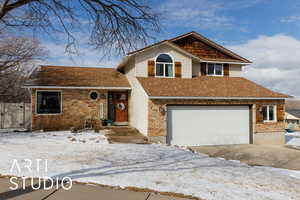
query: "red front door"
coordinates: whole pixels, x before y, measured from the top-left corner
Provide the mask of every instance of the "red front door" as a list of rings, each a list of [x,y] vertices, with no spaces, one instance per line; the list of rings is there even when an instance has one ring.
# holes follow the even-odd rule
[[[128,96],[127,92],[114,92],[113,95],[113,101],[115,113],[115,122],[128,122]]]

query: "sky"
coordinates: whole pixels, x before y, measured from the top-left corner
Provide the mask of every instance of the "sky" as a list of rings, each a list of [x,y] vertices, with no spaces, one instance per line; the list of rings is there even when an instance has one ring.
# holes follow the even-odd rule
[[[150,5],[156,10],[161,13],[161,27],[162,31],[153,35],[157,41],[174,37],[191,31],[195,31],[228,48],[253,62],[251,65],[244,67],[243,75],[247,78],[273,90],[291,95],[300,98],[300,6],[300,1],[296,0],[149,0]],[[41,42],[49,51],[49,58],[43,62],[47,64],[66,65],[72,65],[102,67],[115,67],[120,61],[121,57],[112,57],[100,60],[101,56],[100,53],[89,48],[85,44],[80,44],[79,49],[80,55],[71,57],[65,53],[65,47],[63,43],[54,39],[45,39]],[[85,37],[83,33],[83,42]]]

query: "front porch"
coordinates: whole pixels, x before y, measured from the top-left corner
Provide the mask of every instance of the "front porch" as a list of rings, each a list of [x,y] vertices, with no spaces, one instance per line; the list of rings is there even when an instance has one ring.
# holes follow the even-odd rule
[[[72,130],[89,129],[99,129],[108,126],[121,126],[128,125],[129,114],[128,110],[128,99],[130,95],[130,90],[119,90],[113,89],[109,90],[97,89],[62,89],[58,88],[52,89],[36,88],[38,89],[31,89],[32,97],[32,130],[43,130],[47,131],[60,130],[67,130],[74,129]],[[57,112],[52,113],[53,109]]]

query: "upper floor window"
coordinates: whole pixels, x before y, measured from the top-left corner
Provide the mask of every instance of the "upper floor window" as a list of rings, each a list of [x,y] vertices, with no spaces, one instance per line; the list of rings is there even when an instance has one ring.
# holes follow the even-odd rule
[[[208,63],[207,66],[207,74],[210,76],[223,76],[223,64],[217,63]]]
[[[167,54],[161,54],[157,57],[156,61],[155,70],[155,76],[160,77],[174,77],[174,66],[172,58]]]
[[[267,105],[262,107],[263,118],[264,122],[276,122],[277,118],[276,120],[276,106],[274,105]]]

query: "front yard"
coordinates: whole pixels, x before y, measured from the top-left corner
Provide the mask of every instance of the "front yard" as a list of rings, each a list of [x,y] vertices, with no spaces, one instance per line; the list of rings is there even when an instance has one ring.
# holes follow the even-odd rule
[[[173,192],[196,196],[206,200],[213,199],[233,200],[248,199],[270,199],[275,200],[300,199],[300,172],[268,167],[254,167],[235,161],[230,161],[219,158],[211,158],[204,154],[194,153],[185,149],[163,145],[121,144],[108,144],[104,135],[93,133],[83,133],[76,135],[66,132],[49,132],[45,133],[0,133],[0,174],[5,175],[28,176],[40,176],[63,177],[68,176],[77,181],[97,183],[106,185],[126,187],[130,186],[168,192]],[[14,159],[24,163],[26,159],[48,159],[48,172],[34,170],[30,172],[21,165],[21,172],[10,170]]]

